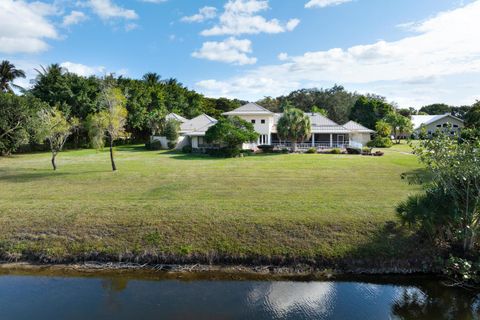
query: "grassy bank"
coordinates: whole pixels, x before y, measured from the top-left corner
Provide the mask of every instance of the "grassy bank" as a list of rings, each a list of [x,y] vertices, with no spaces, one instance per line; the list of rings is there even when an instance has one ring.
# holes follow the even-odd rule
[[[299,261],[315,263],[355,260],[413,259],[422,256],[416,240],[405,229],[396,227],[395,206],[409,194],[418,191],[418,186],[409,185],[400,178],[401,173],[418,170],[419,164],[406,146],[398,146],[386,151],[385,157],[367,157],[342,155],[261,155],[236,159],[220,159],[163,152],[147,152],[141,147],[119,147],[116,152],[118,172],[111,172],[107,153],[90,150],[63,152],[58,159],[59,171],[53,172],[49,166],[49,154],[29,154],[0,159],[0,254],[9,258],[37,258],[47,261],[59,261],[90,259],[128,260],[138,258],[142,261],[166,262],[170,261],[257,262],[276,263]]]

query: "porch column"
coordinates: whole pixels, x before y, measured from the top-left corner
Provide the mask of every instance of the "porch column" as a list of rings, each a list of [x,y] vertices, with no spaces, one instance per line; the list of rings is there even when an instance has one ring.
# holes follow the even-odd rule
[[[315,134],[312,134],[312,147],[315,147]]]
[[[330,147],[333,147],[333,134],[330,134]]]

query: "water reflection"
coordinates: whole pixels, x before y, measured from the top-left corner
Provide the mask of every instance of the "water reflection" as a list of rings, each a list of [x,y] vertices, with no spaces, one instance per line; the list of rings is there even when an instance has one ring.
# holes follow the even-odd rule
[[[1,319],[130,319],[134,318],[149,319],[414,319],[480,319],[480,300],[477,293],[440,286],[439,280],[417,280],[380,282],[376,281],[364,282],[344,282],[232,281],[209,281],[201,280],[189,281],[137,279],[129,277],[97,278],[0,275],[0,303]]]

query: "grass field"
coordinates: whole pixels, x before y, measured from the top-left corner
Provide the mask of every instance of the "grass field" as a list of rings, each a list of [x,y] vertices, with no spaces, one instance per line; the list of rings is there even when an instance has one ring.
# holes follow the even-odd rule
[[[369,157],[342,155],[260,155],[235,159],[219,159],[155,151],[147,152],[141,147],[118,147],[116,153],[118,172],[110,172],[108,153],[89,150],[63,152],[58,156],[58,172],[51,171],[48,153],[17,155],[10,158],[0,158],[0,255],[12,258],[36,257],[45,260],[83,259],[98,256],[115,260],[138,257],[143,261],[172,256],[189,261],[201,260],[224,261],[248,261],[256,257],[268,261],[296,260],[300,261],[360,258],[406,258],[418,252],[406,229],[393,226],[397,220],[394,213],[395,204],[420,189],[401,180],[400,174],[419,169],[419,164],[407,146],[401,145],[385,151],[385,157]]]

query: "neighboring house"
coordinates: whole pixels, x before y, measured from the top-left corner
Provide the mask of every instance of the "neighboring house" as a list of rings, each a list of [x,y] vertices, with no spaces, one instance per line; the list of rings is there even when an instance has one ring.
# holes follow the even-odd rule
[[[312,126],[311,129],[311,136],[308,141],[298,144],[298,149],[307,149],[312,147],[320,149],[334,148],[361,147],[371,140],[371,135],[375,132],[355,122],[351,121],[344,125],[340,125],[322,115],[315,113],[306,113],[310,118]],[[282,115],[281,113],[274,113],[254,103],[249,103],[229,112],[223,113],[224,116],[237,116],[253,124],[255,130],[259,135],[258,140],[252,143],[242,145],[244,149],[256,149],[261,145],[272,145],[279,148],[290,147],[291,141],[282,141],[278,135],[276,126]],[[206,131],[218,121],[207,115],[203,114],[193,119],[184,121],[181,125],[180,134],[183,139],[179,139],[177,149],[181,148],[189,142],[193,149],[199,150],[216,146],[207,144],[204,138]],[[153,139],[159,140],[160,137],[153,137]]]
[[[423,127],[427,135],[431,135],[440,130],[448,130],[451,135],[457,134],[460,130],[464,128],[464,121],[448,113],[443,115],[412,115],[412,121],[414,130],[414,134],[418,136],[421,132]]]

